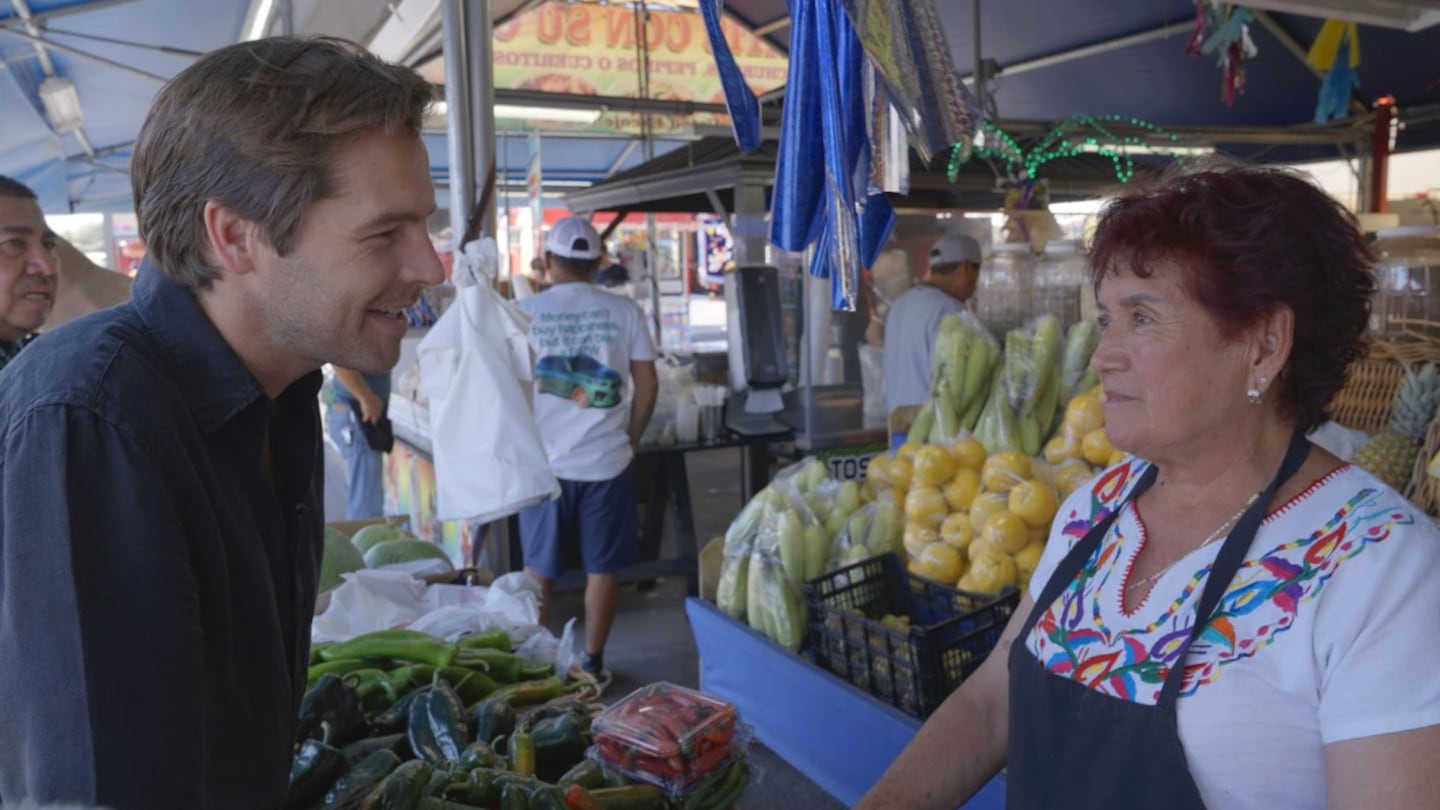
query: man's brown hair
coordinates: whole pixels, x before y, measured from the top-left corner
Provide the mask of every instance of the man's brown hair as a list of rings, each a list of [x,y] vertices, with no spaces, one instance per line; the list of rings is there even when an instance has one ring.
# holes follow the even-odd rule
[[[384,62],[354,43],[338,39],[277,37],[241,43],[212,51],[168,82],[154,100],[136,143],[131,175],[140,233],[152,261],[191,290],[206,289],[217,275],[208,258],[203,210],[212,199],[259,225],[270,246],[282,256],[291,252],[305,212],[313,202],[337,193],[331,171],[335,153],[356,138],[373,130],[387,134],[420,133],[423,113],[434,97],[433,88],[412,69]]]

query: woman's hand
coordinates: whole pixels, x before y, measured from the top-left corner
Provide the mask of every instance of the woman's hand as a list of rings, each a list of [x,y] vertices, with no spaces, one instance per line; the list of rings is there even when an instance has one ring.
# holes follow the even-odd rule
[[[1009,658],[1011,647],[1034,606],[1033,599],[1025,594],[995,648],[980,667],[936,711],[873,788],[857,804],[854,810],[886,810],[903,807],[909,810],[952,810],[970,797],[998,772],[1005,762],[1008,742]]]

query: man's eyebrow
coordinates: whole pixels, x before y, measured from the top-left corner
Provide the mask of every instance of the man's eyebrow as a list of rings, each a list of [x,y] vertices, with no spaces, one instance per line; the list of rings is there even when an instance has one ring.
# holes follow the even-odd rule
[[[21,235],[31,235],[37,232],[33,227],[27,225],[9,224],[0,224],[0,231]],[[46,228],[46,235],[54,235]]]
[[[418,213],[412,210],[401,210],[383,211],[360,224],[356,229],[360,231],[370,231],[387,225],[404,222],[423,222],[439,208],[433,208],[429,211],[423,214]]]

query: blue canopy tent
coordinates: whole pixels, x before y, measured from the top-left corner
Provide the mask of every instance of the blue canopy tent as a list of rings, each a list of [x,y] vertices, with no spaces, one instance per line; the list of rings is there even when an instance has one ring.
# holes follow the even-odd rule
[[[1194,27],[1195,5],[1191,0],[1108,1],[1104,0],[953,0],[935,4],[958,71],[970,78],[978,57],[994,61],[999,73],[986,85],[994,101],[994,117],[1023,133],[1074,114],[1130,116],[1181,130],[1188,138],[1244,160],[1286,162],[1335,158],[1371,136],[1365,121],[1353,117],[1385,94],[1395,97],[1406,126],[1397,134],[1397,152],[1440,145],[1440,6],[1428,0],[1371,3],[1364,0],[1255,0],[1256,17],[1249,31],[1258,53],[1245,61],[1245,90],[1230,107],[1221,100],[1222,74],[1213,56],[1189,57],[1183,51]],[[1351,119],[1328,125],[1312,124],[1322,79],[1303,60],[1326,18],[1359,20],[1360,61]],[[787,0],[725,0],[727,10],[783,45],[789,41]],[[978,39],[973,8],[980,3]]]
[[[151,100],[165,80],[193,61],[196,54],[240,40],[251,4],[242,0],[29,0],[20,4],[0,0],[0,137],[0,174],[12,175],[36,190],[47,212],[125,212],[131,210],[128,168],[131,149]],[[636,165],[645,158],[629,137],[546,134],[541,148],[542,174],[553,187],[575,187]],[[300,33],[324,33],[364,40],[388,12],[387,3],[364,0],[297,0],[291,7]],[[75,130],[57,125],[45,108],[41,87],[51,76],[71,84],[83,121]],[[523,191],[529,147],[523,134],[505,139],[505,154],[500,162],[502,190]],[[449,178],[446,139],[443,130],[426,134],[434,177],[442,189]],[[681,141],[660,138],[654,146],[656,155],[677,147]],[[520,2],[496,2],[513,13]],[[442,206],[448,201],[442,192],[437,198]]]
[[[1246,62],[1246,88],[1231,107],[1221,102],[1221,73],[1212,57],[1191,58],[1182,51],[1195,15],[1191,0],[1026,0],[1019,2],[980,1],[981,54],[1001,69],[986,85],[1001,123],[1018,134],[1043,132],[1046,124],[1075,113],[1132,116],[1174,128],[1188,139],[1251,160],[1288,161],[1337,157],[1370,137],[1363,117],[1324,125],[1311,124],[1321,80],[1300,58],[1328,14],[1395,14],[1391,27],[1362,23],[1358,31],[1362,53],[1355,102],[1368,102],[1385,93],[1396,97],[1405,127],[1397,134],[1397,151],[1440,144],[1440,28],[1425,26],[1435,18],[1428,0],[1375,4],[1352,0],[1258,0],[1260,6],[1288,8],[1289,13],[1260,12],[1250,31],[1259,53]],[[128,152],[159,82],[185,65],[199,52],[239,40],[252,4],[243,0],[0,0],[0,170],[35,186],[51,212],[129,210]],[[542,151],[544,176],[569,184],[595,181],[638,164],[643,156],[627,137],[548,137]],[[287,12],[295,31],[366,38],[392,13],[384,0],[291,0]],[[784,48],[789,44],[786,0],[725,0],[725,11]],[[970,73],[975,60],[972,2],[937,2],[945,36],[961,73]],[[73,83],[84,123],[76,130],[59,132],[45,110],[40,88],[51,75]],[[513,138],[505,148],[503,181],[517,180],[528,156],[523,138]],[[427,135],[437,181],[449,178],[443,134]],[[536,3],[531,0],[493,0],[492,10],[497,23]],[[416,41],[438,43],[436,18]],[[654,150],[660,155],[684,141],[658,141]]]

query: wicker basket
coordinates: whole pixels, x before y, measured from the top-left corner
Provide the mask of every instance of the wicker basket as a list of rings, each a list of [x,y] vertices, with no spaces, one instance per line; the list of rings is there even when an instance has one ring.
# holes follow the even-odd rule
[[[1346,382],[1332,402],[1331,415],[1335,421],[1347,427],[1371,433],[1387,430],[1396,392],[1404,376],[1404,367],[1395,360],[1371,356],[1351,364]]]
[[[1332,418],[1343,426],[1377,434],[1387,430],[1396,392],[1405,374],[1405,367],[1430,362],[1440,365],[1440,339],[1420,331],[1408,330],[1413,339],[1401,341],[1373,340],[1369,357],[1356,362],[1350,368],[1346,384],[1336,396],[1331,409]],[[1414,463],[1410,482],[1403,494],[1429,515],[1440,516],[1440,482],[1427,474],[1428,463],[1440,449],[1440,413],[1430,423]],[[1433,330],[1440,326],[1427,321],[1415,321],[1415,326]]]

